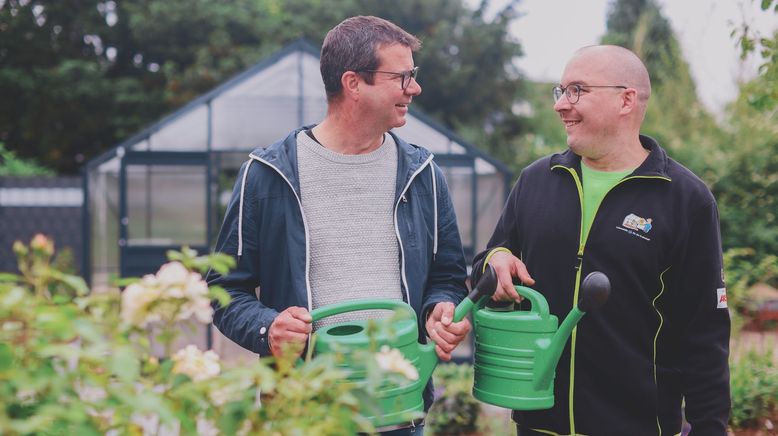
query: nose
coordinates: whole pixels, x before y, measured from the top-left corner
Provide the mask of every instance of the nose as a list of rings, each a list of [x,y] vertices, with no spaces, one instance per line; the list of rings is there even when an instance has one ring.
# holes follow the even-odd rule
[[[405,90],[405,93],[412,96],[416,96],[420,94],[421,94],[422,90],[421,86],[418,83],[415,78],[411,78],[409,83]]]
[[[572,105],[570,103],[566,96],[567,95],[562,95],[554,104],[553,109],[557,112],[561,112],[570,109]]]

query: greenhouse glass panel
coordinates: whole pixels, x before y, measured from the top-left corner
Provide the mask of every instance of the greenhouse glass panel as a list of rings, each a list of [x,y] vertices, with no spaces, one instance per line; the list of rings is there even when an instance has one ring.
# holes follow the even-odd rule
[[[206,221],[206,174],[192,170],[192,166],[156,165],[128,165],[126,171],[128,234],[127,246],[206,245]]]
[[[208,110],[207,106],[203,105],[195,109],[163,124],[159,130],[150,136],[149,141],[151,151],[205,151],[207,148],[208,126]],[[140,148],[133,147],[133,150],[140,151]]]
[[[299,124],[304,125],[317,124],[323,120],[326,114],[327,108],[326,98],[321,97],[309,97],[304,99],[303,108],[303,121]]]
[[[266,146],[285,137],[288,133],[299,125],[298,102],[297,97],[282,97],[235,96],[216,99],[213,103],[213,129],[212,150],[250,150],[258,146]]]
[[[426,148],[435,154],[466,154],[465,148],[455,142],[451,141],[448,137],[413,115],[409,114],[406,117],[406,124],[402,127],[393,130],[393,132],[409,142],[422,146]]]
[[[89,189],[87,198],[90,223],[89,233],[90,241],[90,257],[89,262],[93,274],[92,279],[93,288],[97,290],[105,288],[109,282],[109,277],[119,273],[119,247],[117,242],[119,238],[119,158],[113,158],[90,172],[88,182]]]
[[[478,192],[477,201],[477,230],[476,252],[484,249],[495,228],[503,209],[506,196],[505,189],[505,177],[501,174],[496,172],[488,175],[479,175],[477,185]]]
[[[293,54],[280,59],[275,63],[247,78],[225,92],[220,98],[226,97],[230,98],[238,96],[297,96],[299,93],[299,71],[298,54]]]
[[[443,167],[442,169],[446,179],[453,202],[460,234],[463,245],[468,249],[474,249],[472,234],[473,223],[472,216],[472,182],[473,172],[471,167]]]
[[[302,66],[301,70],[302,76],[302,94],[306,97],[314,97],[326,100],[326,93],[322,78],[321,77],[319,59],[309,54],[304,54],[300,51]]]

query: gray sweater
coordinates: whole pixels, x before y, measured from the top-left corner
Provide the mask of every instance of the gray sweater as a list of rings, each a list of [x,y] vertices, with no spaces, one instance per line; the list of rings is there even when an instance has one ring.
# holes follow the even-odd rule
[[[309,232],[310,250],[310,278],[313,309],[346,300],[365,299],[402,299],[398,242],[394,226],[394,202],[397,167],[397,146],[390,135],[385,135],[384,143],[377,149],[369,153],[356,155],[344,155],[331,151],[312,139],[303,131],[298,136],[298,164],[302,206]],[[365,311],[332,316],[316,323],[315,328],[349,320],[385,317],[389,311]]]

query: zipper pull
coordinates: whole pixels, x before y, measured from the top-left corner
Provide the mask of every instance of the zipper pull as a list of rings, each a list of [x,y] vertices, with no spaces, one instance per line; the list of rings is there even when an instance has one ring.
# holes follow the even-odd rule
[[[574,268],[576,271],[581,269],[583,256],[584,247],[585,246],[581,245],[577,253],[577,260],[576,264]]]
[[[401,197],[401,201],[404,203],[407,203],[408,201],[404,193]]]

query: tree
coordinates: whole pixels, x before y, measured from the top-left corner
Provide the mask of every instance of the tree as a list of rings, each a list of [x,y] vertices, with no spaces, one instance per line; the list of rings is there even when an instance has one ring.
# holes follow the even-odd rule
[[[425,45],[415,59],[422,68],[420,79],[424,92],[417,101],[424,110],[448,126],[482,132],[476,139],[498,146],[522,127],[512,112],[513,97],[523,82],[511,63],[522,52],[519,43],[508,38],[508,25],[515,17],[513,0],[489,22],[483,17],[489,0],[483,0],[477,10],[468,9],[462,0],[410,0],[399,2],[372,0],[345,0],[333,3],[320,0],[237,0],[232,2],[205,0],[154,1],[150,0],[31,2],[11,0],[0,5],[0,93],[11,98],[0,100],[0,139],[21,156],[34,157],[62,172],[75,172],[81,162],[112,146],[164,114],[207,91],[300,36],[320,44],[328,30],[347,16],[365,14],[383,16],[420,37]]]
[[[739,98],[730,106],[728,113],[728,125],[731,132],[730,141],[727,145],[726,165],[722,165],[722,175],[712,187],[720,207],[723,243],[727,247],[750,247],[756,254],[755,263],[767,256],[778,256],[778,123],[776,119],[778,112],[778,30],[770,36],[753,35],[745,22],[740,29],[733,32],[733,36],[737,36],[744,57],[757,49],[763,61],[758,77],[741,86]],[[778,13],[778,0],[763,0],[761,4],[763,10]]]
[[[667,150],[669,154],[684,164],[709,183],[713,183],[718,176],[717,167],[721,154],[717,152],[724,134],[714,118],[698,99],[695,84],[672,27],[655,0],[614,0],[610,5],[606,23],[607,31],[601,43],[618,45],[628,48],[636,53],[646,65],[652,82],[652,95],[642,129],[643,133],[656,138]]]

